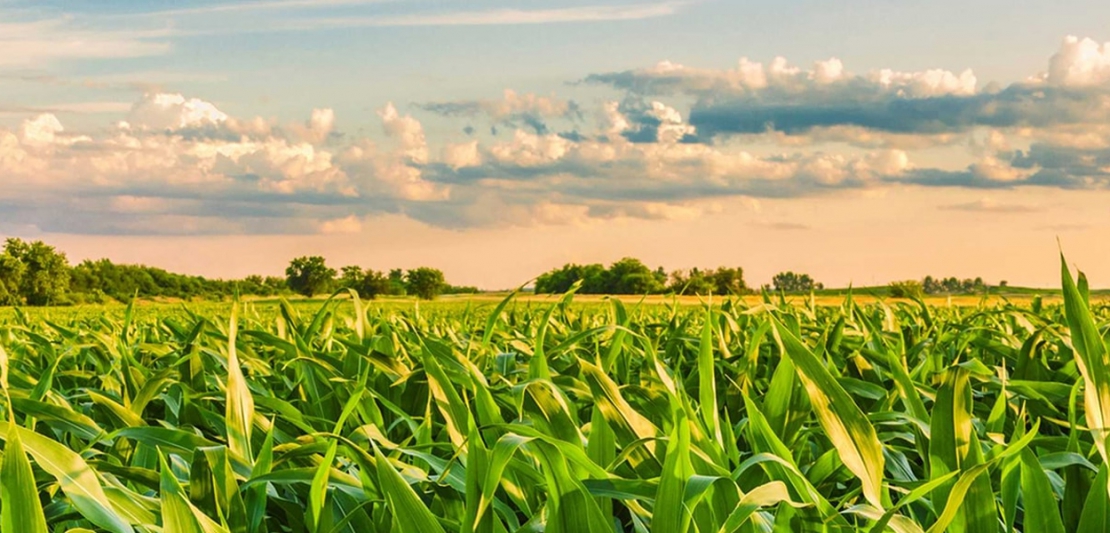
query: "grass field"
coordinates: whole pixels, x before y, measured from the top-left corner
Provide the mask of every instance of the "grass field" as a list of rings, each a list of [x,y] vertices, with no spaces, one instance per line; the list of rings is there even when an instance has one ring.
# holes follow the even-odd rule
[[[329,301],[157,304],[0,311],[0,380],[3,386],[0,528],[3,532],[87,531],[194,532],[698,532],[876,531],[915,532],[1106,532],[1110,526],[1106,420],[1110,419],[1110,362],[1103,337],[1110,310],[1067,275],[1060,298],[930,299],[922,304],[865,295],[703,301],[699,299],[471,296],[418,304],[413,301]]]

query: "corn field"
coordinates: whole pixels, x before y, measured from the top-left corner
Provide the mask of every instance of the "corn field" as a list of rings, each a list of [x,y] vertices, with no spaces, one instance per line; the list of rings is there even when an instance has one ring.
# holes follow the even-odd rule
[[[265,309],[248,304],[200,315],[187,309],[151,317],[131,308],[120,320],[93,312],[61,321],[21,312],[0,324],[0,379],[3,389],[0,531],[9,533],[109,531],[185,533],[684,532],[1110,532],[1107,421],[1110,417],[1110,357],[1104,337],[1110,309],[1090,305],[1085,277],[1074,280],[1066,266],[1061,270],[1065,305],[938,307],[908,301],[821,307],[768,294],[757,307],[726,299],[700,305],[575,304],[571,293],[553,305],[524,305],[509,298],[497,305],[446,309],[432,304],[400,311],[342,298],[305,313],[288,304]]]

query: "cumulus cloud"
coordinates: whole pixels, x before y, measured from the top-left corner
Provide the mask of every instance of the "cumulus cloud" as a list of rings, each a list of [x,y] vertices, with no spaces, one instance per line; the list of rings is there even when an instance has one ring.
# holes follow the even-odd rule
[[[1044,80],[1052,84],[1072,86],[1091,86],[1104,85],[1110,83],[1110,42],[1101,43],[1089,38],[1079,38],[1075,36],[1068,36],[1064,40],[1059,51],[1051,57],[1048,72],[1042,76]]]

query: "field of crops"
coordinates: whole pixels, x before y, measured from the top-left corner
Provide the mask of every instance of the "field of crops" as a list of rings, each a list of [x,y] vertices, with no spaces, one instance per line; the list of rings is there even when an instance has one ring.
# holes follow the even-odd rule
[[[1106,420],[1110,419],[1110,359],[1103,336],[1110,308],[1088,305],[1086,281],[1063,270],[1064,305],[995,303],[971,307],[843,301],[830,307],[810,303],[715,301],[710,305],[575,303],[570,295],[551,305],[512,300],[477,304],[379,305],[348,300],[308,305],[211,305],[108,312],[87,308],[0,313],[0,380],[3,384],[0,532],[15,533],[110,531],[371,533],[494,532],[804,532],[809,531],[1110,532]]]

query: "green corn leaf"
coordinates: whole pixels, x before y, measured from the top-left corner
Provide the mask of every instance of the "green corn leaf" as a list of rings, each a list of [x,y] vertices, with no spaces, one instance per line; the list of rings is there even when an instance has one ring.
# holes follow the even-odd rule
[[[444,533],[444,529],[412,488],[390,464],[384,455],[375,447],[378,483],[384,493],[393,516],[393,520],[398,533]]]
[[[159,459],[161,466],[160,501],[161,507],[162,527],[164,533],[228,533],[228,530],[208,517],[190,502],[184,490],[170,468],[163,454],[159,453]]]
[[[1049,479],[1033,451],[1026,448],[1021,454],[1021,482],[1022,498],[1025,508],[1025,516],[1024,531],[1028,533],[1064,533],[1065,529],[1061,517],[1057,501],[1052,489]]]
[[[845,466],[861,480],[864,496],[872,506],[880,509],[884,507],[884,491],[882,482],[885,460],[875,429],[865,415],[819,359],[791,332],[773,317],[774,323],[774,333],[783,353],[790,357],[808,394],[815,413],[826,434],[838,451]]]
[[[255,408],[253,398],[241,369],[236,347],[238,323],[238,303],[233,306],[229,327],[228,338],[228,369],[226,403],[226,419],[228,447],[237,457],[248,462],[254,461],[251,446],[251,433]]]
[[[1110,533],[1110,496],[1101,490],[1091,490],[1084,505],[1076,533]],[[1107,478],[1110,467],[1104,464],[1101,467],[1092,487],[1099,488],[1106,486],[1108,482]]]
[[[23,428],[18,428],[13,424],[8,422],[0,424],[0,438],[5,438],[17,430],[23,448],[35,461],[38,466],[55,478],[62,490],[78,512],[95,525],[114,533],[132,533],[132,528],[114,509],[94,471],[83,458],[62,444]]]
[[[11,424],[0,470],[0,531],[26,533],[44,533],[48,531],[31,465],[24,451],[16,426]]]

